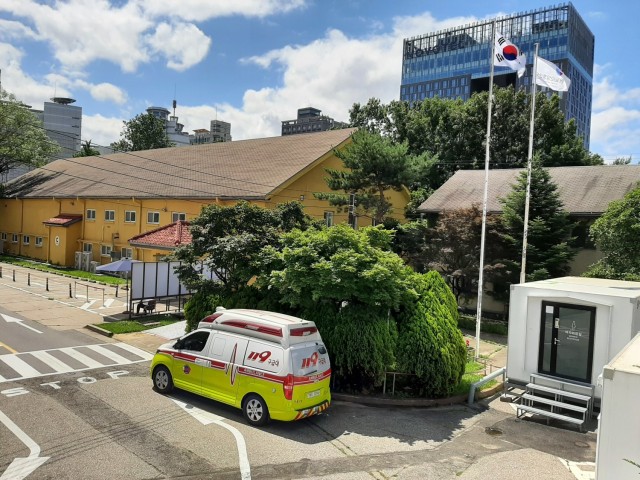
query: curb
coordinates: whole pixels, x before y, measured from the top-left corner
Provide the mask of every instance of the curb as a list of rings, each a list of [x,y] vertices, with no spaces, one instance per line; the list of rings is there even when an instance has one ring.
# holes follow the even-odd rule
[[[108,337],[112,337],[114,333],[107,330],[91,324],[89,324],[84,327],[92,331]]]
[[[456,404],[462,404],[466,403],[468,395],[462,395],[439,399],[398,399],[379,397],[366,397],[354,395],[335,393],[332,392],[332,400],[342,401],[377,407],[386,406],[411,407],[429,407],[446,406]]]

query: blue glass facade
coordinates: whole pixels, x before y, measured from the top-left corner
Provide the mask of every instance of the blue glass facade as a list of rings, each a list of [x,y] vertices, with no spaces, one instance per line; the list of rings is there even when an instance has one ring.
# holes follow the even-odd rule
[[[494,85],[530,89],[533,58],[535,43],[539,43],[539,56],[556,63],[571,80],[571,86],[568,92],[560,92],[561,107],[567,119],[575,119],[578,132],[583,138],[587,149],[589,144],[591,113],[594,47],[594,36],[571,3],[501,17],[496,19],[496,30],[520,48],[527,56],[527,73],[519,79],[514,71],[504,67],[494,67]],[[404,40],[403,61],[400,99],[412,102],[434,97],[467,99],[476,91],[487,91],[489,86],[491,47],[493,39],[493,20],[482,21]]]

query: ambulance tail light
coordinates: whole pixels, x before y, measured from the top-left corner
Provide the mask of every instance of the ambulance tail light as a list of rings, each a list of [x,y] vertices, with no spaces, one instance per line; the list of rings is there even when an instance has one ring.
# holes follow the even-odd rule
[[[201,320],[202,323],[213,323],[216,319],[222,315],[221,311],[220,313],[215,313],[210,315],[206,317]]]
[[[288,374],[285,378],[283,386],[284,386],[284,395],[287,400],[292,400],[293,395],[294,381],[294,377],[292,374]]]

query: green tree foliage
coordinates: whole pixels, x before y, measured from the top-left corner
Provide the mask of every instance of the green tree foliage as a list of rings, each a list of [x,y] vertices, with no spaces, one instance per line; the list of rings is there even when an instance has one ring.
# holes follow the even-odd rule
[[[81,157],[96,156],[100,155],[100,153],[97,149],[93,148],[91,144],[91,140],[88,140],[84,142],[83,143],[80,151],[74,154],[73,157]]]
[[[638,240],[640,236],[640,186],[627,194],[620,200],[611,202],[603,215],[594,222],[590,229],[590,234],[597,247],[604,255],[603,260],[590,268],[590,275],[608,278],[627,278],[631,275],[636,276],[640,275],[640,253],[638,249]]]
[[[526,276],[527,281],[557,277],[565,275],[569,272],[569,263],[577,252],[571,247],[573,225],[560,199],[558,191],[547,170],[536,165],[532,170],[529,215],[529,223],[527,239]],[[503,207],[500,223],[499,232],[504,248],[504,257],[493,265],[488,276],[494,283],[494,290],[491,295],[508,302],[509,284],[518,283],[521,267],[527,172],[523,170],[508,196],[501,200]]]
[[[354,104],[350,112],[350,124],[381,134],[396,144],[407,143],[407,153],[414,156],[426,155],[419,186],[435,189],[441,185],[458,169],[484,168],[488,92],[478,92],[467,101],[446,99],[435,97],[412,103],[393,101],[386,106],[376,99],[370,99],[366,105]],[[530,95],[524,91],[498,87],[494,89],[490,151],[491,164],[500,168],[513,168],[525,166],[527,161],[530,112]],[[594,165],[603,163],[602,158],[587,151],[578,135],[573,121],[567,122],[559,106],[558,95],[537,94],[536,99],[536,110],[534,144],[534,150],[542,166]]]
[[[349,193],[355,193],[357,205],[366,212],[370,212],[374,219],[376,224],[380,224],[391,211],[391,204],[385,194],[385,190],[393,189],[397,191],[401,190],[412,181],[412,172],[406,145],[402,144],[393,144],[390,140],[363,130],[355,133],[352,138],[353,142],[342,150],[336,150],[335,155],[342,160],[346,170],[327,169],[328,176],[326,180],[330,190],[345,192],[341,194],[331,193],[318,193],[314,195],[318,198],[329,201],[332,205],[343,206],[348,205]]]
[[[148,113],[136,115],[133,119],[123,122],[124,126],[122,131],[120,140],[111,144],[111,147],[116,151],[128,152],[126,151],[137,151],[161,148],[171,147],[175,145],[170,142],[166,132],[164,121]]]
[[[189,332],[197,328],[198,323],[209,314],[214,313],[217,306],[224,306],[224,299],[218,295],[210,293],[203,289],[193,294],[184,307],[184,312],[186,323],[186,331]]]
[[[398,368],[404,372],[415,374],[423,394],[429,397],[441,397],[449,395],[459,383],[463,375],[466,361],[466,346],[461,333],[457,326],[458,315],[456,301],[452,293],[440,275],[435,270],[423,275],[415,274],[413,282],[418,293],[418,298],[405,306],[399,317],[398,324],[398,336],[396,353]]]
[[[632,159],[632,157],[630,156],[628,157],[619,157],[615,159],[612,163],[612,165],[627,165],[631,163]]]
[[[36,167],[42,166],[54,155],[60,151],[59,146],[48,138],[41,122],[35,114],[29,111],[28,107],[17,100],[14,95],[0,89],[0,177],[11,169],[19,166]]]
[[[295,228],[305,229],[314,222],[304,214],[302,205],[297,202],[278,205],[274,210],[261,208],[246,202],[240,202],[232,207],[210,205],[203,208],[200,215],[191,222],[192,243],[178,249],[175,253],[175,258],[183,262],[183,266],[178,269],[178,275],[184,284],[193,289],[205,289],[225,294],[244,288],[257,272],[255,263],[262,248],[269,245],[277,247],[279,240],[279,233]],[[201,263],[217,276],[218,280],[204,279],[199,272]]]

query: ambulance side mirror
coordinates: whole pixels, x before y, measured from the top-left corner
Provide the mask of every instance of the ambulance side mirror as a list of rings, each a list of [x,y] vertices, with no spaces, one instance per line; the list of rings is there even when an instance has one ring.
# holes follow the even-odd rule
[[[321,355],[325,355],[327,352],[326,348],[325,347],[321,345],[320,347],[319,345],[318,351]]]

